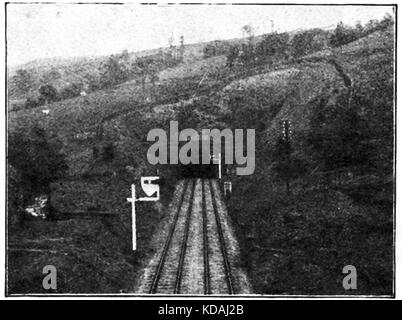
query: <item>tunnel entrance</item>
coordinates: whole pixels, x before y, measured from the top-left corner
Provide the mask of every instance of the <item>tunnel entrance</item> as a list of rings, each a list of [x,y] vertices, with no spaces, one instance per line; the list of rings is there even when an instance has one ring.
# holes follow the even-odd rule
[[[218,165],[214,164],[191,164],[187,165],[180,165],[178,171],[178,176],[184,178],[218,178]]]
[[[211,136],[204,136],[197,133],[197,135],[191,137],[191,140],[198,141],[199,145],[199,153],[198,158],[201,163],[203,156],[203,147],[206,140],[209,145],[209,149],[205,152],[208,152],[211,159],[209,164],[179,164],[177,167],[177,176],[183,178],[207,178],[205,179],[219,178],[219,166],[216,162],[217,160],[212,151],[214,150],[214,142]],[[224,163],[224,156],[219,153],[219,157],[223,157],[221,160],[221,170],[225,170],[223,163]],[[224,144],[220,140],[220,150],[224,150]],[[187,141],[182,141],[178,144],[181,148],[183,144],[189,142]]]

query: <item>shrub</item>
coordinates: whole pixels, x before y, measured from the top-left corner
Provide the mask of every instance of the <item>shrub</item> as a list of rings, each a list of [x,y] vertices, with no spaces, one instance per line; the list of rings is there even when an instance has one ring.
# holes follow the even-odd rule
[[[29,92],[29,90],[31,90],[33,83],[33,78],[32,74],[28,71],[24,69],[21,69],[17,70],[15,75],[12,77],[11,81],[15,86],[19,94],[23,94]]]
[[[29,109],[38,107],[44,104],[45,102],[45,100],[43,96],[40,96],[32,98],[27,98],[27,99],[24,105],[24,109]]]
[[[239,54],[239,48],[236,46],[234,45],[229,48],[227,56],[227,65],[228,67],[232,67],[233,66],[235,61]]]
[[[293,38],[291,42],[291,46],[292,56],[296,58],[305,55],[318,51],[324,48],[326,41],[325,32],[320,29],[313,29],[300,33],[296,34]]]
[[[336,47],[349,43],[358,39],[358,36],[357,31],[351,28],[347,28],[342,22],[339,22],[334,32],[331,36],[329,42],[330,46],[335,47]]]
[[[272,156],[273,163],[272,168],[275,178],[282,181],[286,182],[288,190],[289,192],[289,185],[290,181],[304,175],[306,171],[307,164],[295,155],[294,150],[292,146],[290,141],[286,141],[282,138],[278,138],[273,149]]]
[[[123,82],[128,80],[128,71],[124,64],[120,61],[119,57],[115,56],[110,56],[102,65],[100,70],[101,78],[100,83],[103,88],[109,87]]]
[[[335,170],[352,166],[364,166],[368,161],[370,152],[366,143],[369,139],[370,135],[367,129],[367,123],[358,113],[356,109],[349,106],[347,102],[347,96],[342,94],[337,97],[336,105],[327,105],[326,99],[322,99],[316,104],[311,121],[307,141],[311,148],[313,157],[317,162],[321,164],[323,170]]]
[[[43,85],[38,89],[40,96],[44,98],[45,103],[47,103],[55,101],[58,99],[58,93],[56,89],[52,85],[46,84],[47,85]]]
[[[60,91],[60,95],[61,99],[67,99],[75,97],[80,95],[80,91],[81,92],[83,87],[82,84],[78,83],[72,83],[64,88]]]
[[[280,33],[282,34],[274,33],[270,33],[272,34],[267,34],[263,36],[263,40],[258,44],[257,49],[257,54],[260,58],[265,59],[269,57],[273,57],[275,56],[282,57],[286,57],[287,55],[289,44],[289,37],[288,33]]]
[[[108,162],[114,159],[115,154],[114,150],[114,146],[113,143],[109,142],[110,143],[106,143],[103,147],[102,153],[102,157],[103,161]]]
[[[18,177],[18,183],[20,186],[24,205],[34,196],[40,193],[48,193],[50,190],[50,183],[58,179],[63,176],[67,169],[65,155],[60,152],[60,143],[56,140],[51,141],[46,135],[45,130],[35,125],[32,129],[18,128],[13,132],[9,134],[8,141],[8,164],[15,168],[16,172],[15,176]]]

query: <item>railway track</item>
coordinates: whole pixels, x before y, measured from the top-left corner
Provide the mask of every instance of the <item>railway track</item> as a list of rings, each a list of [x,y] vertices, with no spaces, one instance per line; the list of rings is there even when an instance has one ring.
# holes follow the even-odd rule
[[[217,182],[212,180],[188,179],[183,182],[183,187],[176,206],[162,249],[151,263],[149,270],[148,279],[145,279],[145,285],[149,294],[236,294],[228,248],[228,238],[222,225],[223,220],[218,203],[220,194]]]
[[[225,272],[225,277],[229,294],[233,294],[233,284],[232,277],[229,260],[228,259],[228,255],[227,250],[222,228],[221,221],[217,207],[215,193],[210,180],[209,184],[212,197],[212,203],[216,221],[218,237],[219,237],[219,245],[221,250],[223,263]]]

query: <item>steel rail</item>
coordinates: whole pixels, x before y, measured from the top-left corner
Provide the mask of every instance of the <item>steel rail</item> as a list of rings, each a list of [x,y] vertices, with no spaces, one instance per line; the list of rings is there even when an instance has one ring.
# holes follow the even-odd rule
[[[149,292],[151,294],[156,293],[158,285],[167,255],[174,233],[177,223],[179,215],[181,210],[188,187],[190,183],[188,180],[186,180],[183,189],[177,208],[168,236],[163,248],[162,253],[155,272]]]

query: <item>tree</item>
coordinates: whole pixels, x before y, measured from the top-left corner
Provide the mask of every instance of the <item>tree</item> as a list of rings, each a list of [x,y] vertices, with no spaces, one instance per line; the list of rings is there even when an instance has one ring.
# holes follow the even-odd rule
[[[329,40],[329,44],[333,47],[337,47],[351,42],[356,40],[358,37],[356,30],[350,29],[352,28],[348,28],[341,22],[339,22],[334,32],[331,36]]]
[[[273,159],[272,169],[275,178],[279,180],[284,181],[286,185],[287,194],[290,195],[290,182],[298,177],[303,175],[306,171],[306,166],[305,162],[295,155],[294,150],[291,144],[290,140],[286,140],[282,137],[277,139],[277,140],[274,146],[272,154],[272,161]]]
[[[323,171],[331,171],[356,166],[363,166],[368,163],[370,152],[367,142],[370,138],[367,123],[358,113],[357,108],[348,106],[348,95],[344,94],[340,94],[337,98],[336,103],[332,105],[327,104],[329,98],[321,97],[316,101],[310,122],[310,129],[307,138],[307,142],[310,147],[311,154]]]
[[[23,185],[21,176],[18,171],[12,165],[8,164],[7,167],[7,184],[8,208],[7,206],[8,214],[8,220],[9,226],[14,226],[21,222],[20,208],[23,203],[23,194],[22,189]]]
[[[242,43],[240,51],[238,57],[239,61],[243,63],[243,65],[245,65],[255,61],[254,47],[251,43],[245,44],[247,43]]]
[[[379,25],[382,27],[380,28],[384,28],[384,29],[390,26],[394,25],[394,19],[392,15],[388,13],[387,13],[380,22]]]
[[[44,99],[45,103],[49,103],[57,100],[58,96],[58,92],[57,91],[52,85],[46,84],[47,85],[42,85],[39,89],[39,93],[42,98]]]
[[[227,60],[226,64],[228,67],[232,67],[233,66],[236,59],[238,58],[239,54],[239,48],[237,46],[233,45],[229,48],[227,56]]]
[[[65,87],[61,90],[60,95],[61,99],[68,99],[74,97],[79,96],[83,88],[83,85],[80,83],[73,83]]]
[[[373,32],[377,30],[378,30],[379,25],[379,21],[376,19],[370,19],[366,24],[364,28],[365,29],[365,33],[368,34]]]
[[[250,25],[244,25],[241,30],[248,36],[249,40],[252,40],[254,37],[254,28]]]
[[[179,59],[177,59],[181,62],[183,61],[185,49],[184,44],[184,36],[182,36],[184,35],[180,36],[180,44],[179,55]]]
[[[35,98],[31,97],[27,98],[24,105],[24,109],[28,109],[35,108],[44,104],[45,102],[45,100],[43,96],[40,96]]]
[[[145,57],[141,57],[136,60],[135,65],[136,74],[141,80],[142,87],[145,88],[145,83],[148,76],[153,82],[158,79],[157,78],[157,71],[156,64],[153,56],[147,56]]]
[[[33,83],[33,78],[32,74],[28,71],[24,69],[18,69],[12,79],[12,80],[20,94],[26,93],[30,90],[31,90]]]
[[[288,33],[271,33],[263,36],[262,41],[258,44],[257,49],[257,55],[264,60],[268,58],[273,58],[274,56],[287,58],[289,43],[289,37]]]
[[[43,193],[49,194],[50,190],[50,183],[62,177],[68,169],[64,154],[60,150],[61,143],[56,140],[49,140],[44,129],[37,126],[35,126],[28,130],[25,128],[18,128],[9,134],[8,141],[8,164],[12,166],[16,172],[14,176],[18,177],[23,199],[21,205],[24,206],[27,202],[31,200],[33,196]]]
[[[185,105],[187,106],[182,105],[178,111],[177,118],[179,129],[180,130],[182,130],[186,128],[196,128],[200,121],[199,116],[199,115],[196,111],[196,105]]]
[[[364,33],[364,29],[362,23],[361,25],[361,21],[357,21],[356,25],[355,26],[356,35],[359,37],[362,37]]]
[[[215,56],[217,51],[216,49],[217,49],[215,45],[211,43],[208,43],[203,49],[203,54],[204,58],[207,58]]]
[[[109,87],[123,82],[128,80],[128,68],[126,64],[117,56],[111,56],[102,64],[100,72],[101,76],[100,82],[103,88]],[[122,57],[124,58],[124,54]]]
[[[102,160],[106,162],[109,162],[113,160],[115,156],[115,150],[114,146],[112,142],[108,142],[104,144],[102,150]]]
[[[309,54],[322,49],[326,45],[325,40],[326,38],[323,30],[319,29],[313,29],[301,33],[297,33],[293,38],[291,42],[292,56],[296,58],[305,55]]]

